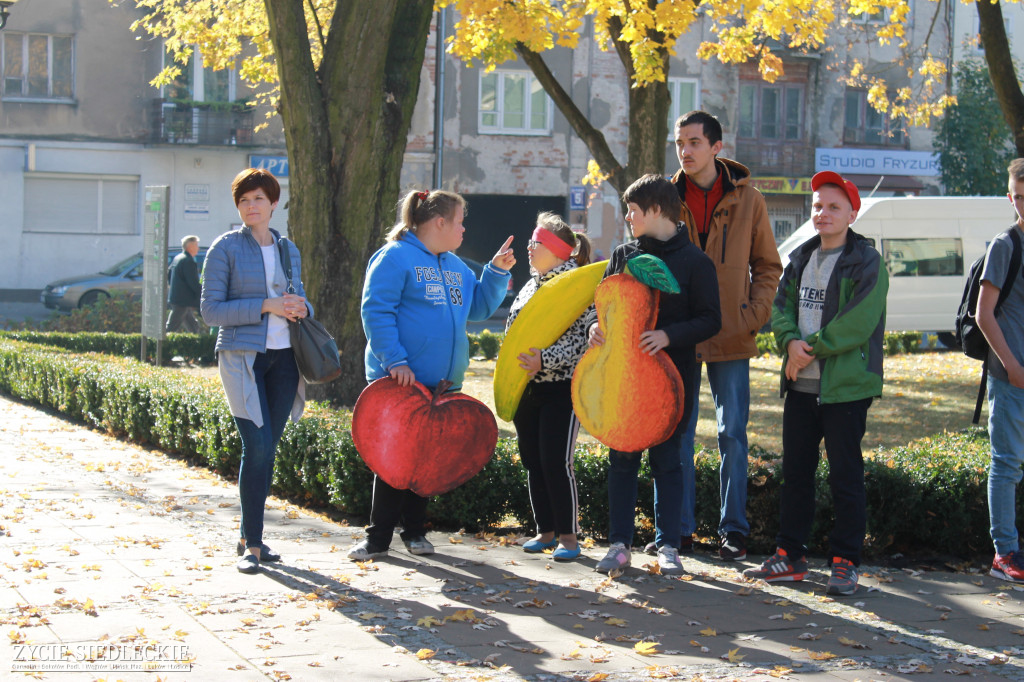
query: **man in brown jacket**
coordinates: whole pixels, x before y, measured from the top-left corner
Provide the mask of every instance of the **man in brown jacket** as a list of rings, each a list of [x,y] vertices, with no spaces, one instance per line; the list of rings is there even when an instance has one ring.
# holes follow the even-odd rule
[[[770,319],[772,302],[783,270],[763,197],[750,183],[750,170],[733,160],[716,158],[722,147],[722,129],[718,119],[704,111],[693,111],[679,118],[675,126],[676,152],[682,168],[673,179],[684,205],[681,216],[694,243],[700,246],[716,265],[721,306],[722,326],[720,333],[696,346],[697,373],[704,362],[717,416],[720,459],[720,559],[745,560],[749,524],[746,517],[748,444],[746,433],[749,409],[749,359],[757,355],[756,334]],[[695,529],[695,473],[693,453],[699,391],[692,394],[693,406],[682,453],[684,475],[682,537],[683,552]]]

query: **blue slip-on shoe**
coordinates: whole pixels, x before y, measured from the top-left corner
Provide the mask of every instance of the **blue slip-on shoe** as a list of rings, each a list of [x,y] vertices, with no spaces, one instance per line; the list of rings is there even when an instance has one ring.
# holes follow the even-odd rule
[[[559,547],[553,552],[552,557],[555,561],[572,561],[578,558],[581,554],[581,549],[578,544],[577,547],[573,549],[569,549],[564,547]]]
[[[557,537],[548,542],[545,542],[533,539],[523,544],[523,550],[528,553],[540,553],[547,549],[555,548],[558,544]]]

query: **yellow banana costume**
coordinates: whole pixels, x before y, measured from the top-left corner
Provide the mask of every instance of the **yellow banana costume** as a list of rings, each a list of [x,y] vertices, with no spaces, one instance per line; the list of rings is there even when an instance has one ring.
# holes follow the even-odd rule
[[[570,270],[553,278],[538,289],[523,307],[507,332],[498,355],[493,378],[494,399],[497,416],[505,421],[511,421],[517,411],[521,397],[529,381],[529,375],[519,364],[518,356],[532,348],[546,348],[556,341],[589,306],[594,301],[594,293],[604,274],[607,264],[606,260]]]

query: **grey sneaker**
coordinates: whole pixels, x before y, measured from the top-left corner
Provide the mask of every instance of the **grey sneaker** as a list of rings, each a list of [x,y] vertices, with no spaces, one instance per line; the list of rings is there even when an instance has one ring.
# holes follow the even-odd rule
[[[748,579],[755,580],[760,579],[769,583],[785,581],[801,581],[807,576],[808,566],[805,558],[791,559],[785,549],[778,548],[775,554],[768,558],[758,568],[749,568],[743,571],[743,576]]]
[[[613,543],[609,548],[607,553],[604,558],[597,563],[595,570],[598,572],[607,574],[615,570],[623,570],[629,566],[631,561],[631,556],[630,549],[626,547],[623,543]]]
[[[387,556],[388,552],[388,548],[378,548],[371,545],[369,539],[364,540],[354,545],[347,555],[349,559],[356,561],[364,561]]]
[[[411,554],[416,555],[430,555],[434,554],[434,546],[423,536],[419,536],[408,540],[403,540],[406,547]]]
[[[678,550],[670,546],[665,545],[658,549],[657,562],[663,575],[679,575],[685,572],[681,563]]]
[[[838,595],[847,596],[855,593],[858,586],[858,572],[856,567],[848,560],[838,557],[834,557],[832,562],[831,575],[827,584],[827,593],[833,595]]]

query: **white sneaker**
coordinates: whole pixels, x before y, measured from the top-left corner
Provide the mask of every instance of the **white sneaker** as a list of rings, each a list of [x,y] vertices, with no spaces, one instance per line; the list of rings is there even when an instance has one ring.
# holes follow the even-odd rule
[[[607,574],[614,570],[623,570],[630,566],[631,558],[630,549],[626,547],[623,543],[613,543],[604,558],[597,563],[595,570],[598,572]]]
[[[430,555],[434,554],[434,547],[423,535],[409,540],[404,540],[404,543],[409,552],[414,555]]]
[[[348,558],[354,561],[365,561],[382,557],[387,556],[388,552],[387,548],[380,549],[372,546],[367,538],[352,547],[348,554]]]
[[[684,569],[681,563],[677,549],[668,545],[664,545],[658,549],[657,556],[657,562],[662,575],[679,575],[684,573]]]

